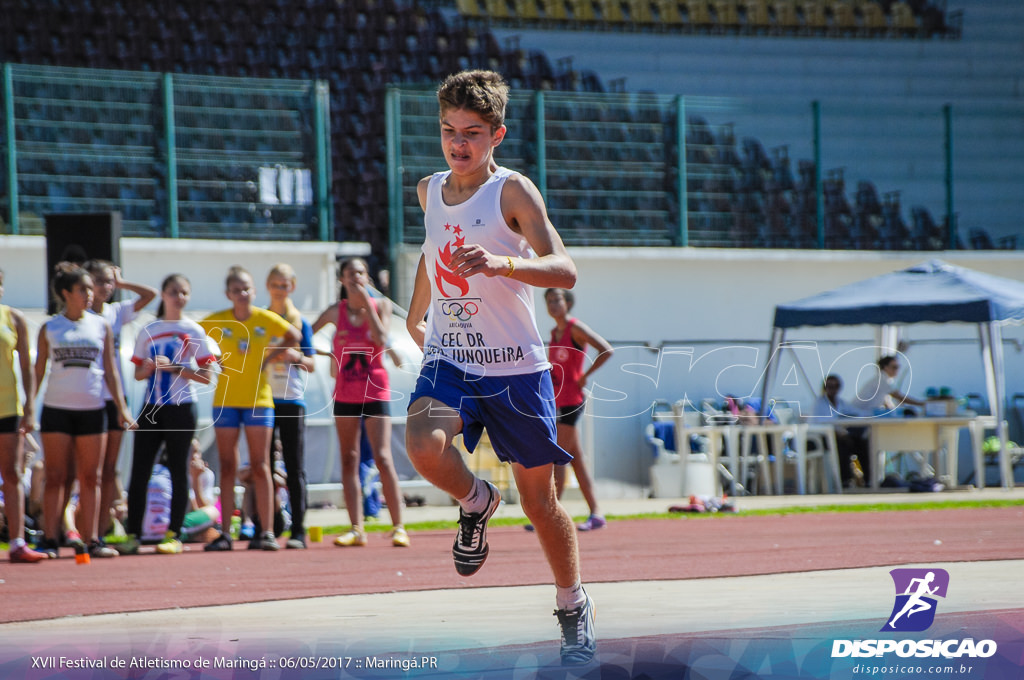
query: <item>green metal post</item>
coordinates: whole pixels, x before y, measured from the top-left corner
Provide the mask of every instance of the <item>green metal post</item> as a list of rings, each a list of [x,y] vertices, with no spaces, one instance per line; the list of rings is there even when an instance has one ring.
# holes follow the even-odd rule
[[[316,80],[313,90],[313,110],[315,138],[316,185],[315,190],[315,206],[318,219],[318,237],[320,241],[330,241],[330,199],[328,170],[330,159],[330,155],[328,151],[329,138],[327,128],[328,122],[329,86],[325,81]]]
[[[948,249],[955,250],[957,241],[957,228],[954,210],[954,196],[953,191],[954,187],[953,164],[953,133],[952,126],[953,120],[951,104],[946,104],[943,108],[945,135],[945,176],[946,216],[948,235]]]
[[[398,257],[400,246],[404,241],[404,215],[401,158],[401,96],[398,87],[391,86],[387,89],[385,101],[385,122],[387,165],[389,233],[389,256],[392,275],[398,274]]]
[[[10,233],[17,236],[20,231],[18,210],[19,204],[17,179],[18,175],[17,168],[16,133],[12,64],[6,62],[3,67],[3,92],[5,137],[7,141],[7,152],[6,156],[9,206],[9,217]]]
[[[178,202],[175,115],[173,80],[171,73],[164,73],[163,78],[164,112],[164,130],[167,149],[166,154],[166,177],[168,238],[179,238]]]
[[[545,96],[543,91],[537,91],[534,97],[536,129],[537,179],[537,185],[542,197],[547,203],[546,160],[545,104]]]
[[[817,246],[820,250],[825,248],[824,190],[823,189],[821,168],[822,164],[821,141],[821,111],[820,102],[816,100],[812,102],[813,130],[813,151],[815,167],[815,193],[817,237]]]
[[[675,98],[676,114],[677,169],[677,195],[679,207],[679,232],[678,237],[680,246],[685,247],[689,246],[688,222],[687,168],[686,163],[686,128],[685,105],[684,97],[680,95]]]

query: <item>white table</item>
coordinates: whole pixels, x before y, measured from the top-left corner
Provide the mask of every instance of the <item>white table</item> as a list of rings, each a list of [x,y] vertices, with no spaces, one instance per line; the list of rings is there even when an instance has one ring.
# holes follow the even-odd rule
[[[984,475],[982,447],[985,429],[995,428],[995,417],[963,415],[947,417],[888,417],[859,419],[850,422],[850,426],[869,426],[869,455],[873,456],[871,488],[876,491],[885,475],[885,453],[890,452],[936,452],[936,473],[949,479],[949,486],[956,486],[958,481],[957,463],[959,429],[969,428],[976,475]],[[940,450],[945,452],[944,456],[937,455]]]

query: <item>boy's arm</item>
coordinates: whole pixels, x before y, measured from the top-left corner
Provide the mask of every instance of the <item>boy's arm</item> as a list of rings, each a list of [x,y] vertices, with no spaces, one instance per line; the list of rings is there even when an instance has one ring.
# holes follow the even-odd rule
[[[412,338],[420,348],[423,348],[425,340],[425,317],[429,308],[430,300],[430,283],[426,273],[425,257],[421,254],[417,268],[413,292],[408,311],[406,322],[407,328]]]
[[[456,274],[463,277],[481,274],[489,277],[507,276],[524,283],[539,287],[555,287],[568,289],[574,287],[577,275],[576,268],[561,239],[548,217],[540,192],[530,180],[520,174],[513,174],[505,182],[501,197],[501,210],[505,221],[514,232],[522,234],[538,257],[524,258],[493,254],[476,244],[459,247],[454,251],[449,268]]]

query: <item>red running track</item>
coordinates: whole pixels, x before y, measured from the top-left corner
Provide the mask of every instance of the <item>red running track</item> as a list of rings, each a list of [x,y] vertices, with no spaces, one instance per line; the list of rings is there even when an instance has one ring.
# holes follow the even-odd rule
[[[496,527],[488,530],[491,553],[486,566],[470,579],[460,577],[452,566],[450,550],[454,535],[453,530],[412,533],[412,548],[393,548],[386,534],[375,533],[365,548],[336,548],[329,537],[305,551],[248,552],[240,541],[232,553],[204,553],[198,544],[182,555],[141,554],[77,565],[67,548],[59,560],[30,565],[0,563],[0,623],[62,617],[364,593],[473,587],[547,584],[552,581],[535,536],[519,527]],[[615,521],[600,531],[578,534],[585,582],[687,579],[867,567],[916,563],[1024,559],[1024,507],[832,513],[747,517],[742,516],[682,517],[676,519]]]

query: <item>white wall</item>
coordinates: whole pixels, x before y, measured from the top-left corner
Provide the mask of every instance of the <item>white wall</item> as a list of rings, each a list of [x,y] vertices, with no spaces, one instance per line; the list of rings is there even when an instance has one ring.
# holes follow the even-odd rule
[[[224,294],[224,280],[228,267],[238,264],[247,268],[255,277],[259,304],[268,303],[263,282],[268,271],[275,264],[283,262],[290,264],[297,271],[298,285],[295,302],[302,311],[319,312],[336,298],[335,256],[368,255],[370,246],[360,243],[237,241],[171,239],[122,238],[121,243],[122,272],[125,279],[159,288],[164,278],[171,273],[184,273],[192,283],[191,311],[220,309],[230,305]],[[5,273],[4,304],[27,309],[45,308],[48,279],[44,236],[0,236],[0,267]]]

